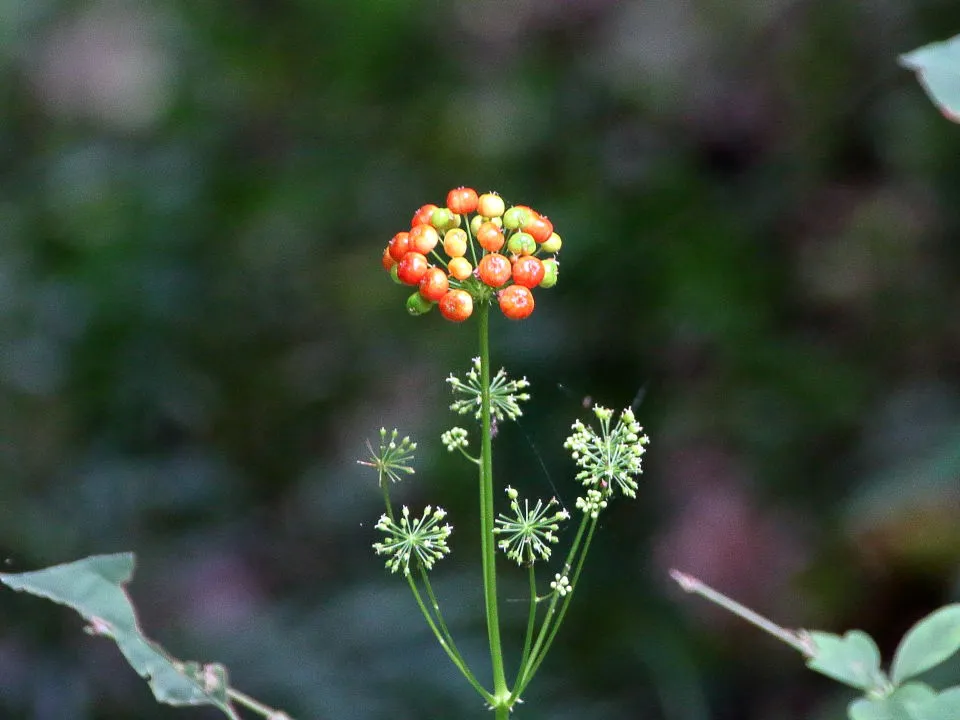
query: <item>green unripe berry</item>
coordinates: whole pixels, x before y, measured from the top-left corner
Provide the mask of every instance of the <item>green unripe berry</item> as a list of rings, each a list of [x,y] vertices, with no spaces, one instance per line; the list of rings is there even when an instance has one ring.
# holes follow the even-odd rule
[[[397,263],[392,265],[389,272],[391,278],[396,284],[401,285],[404,283],[399,279],[398,272],[399,264]]]
[[[519,207],[511,207],[504,213],[503,218],[504,227],[511,230],[516,230],[522,228],[527,221],[529,214],[526,209]]]
[[[406,302],[406,308],[409,314],[415,316],[422,315],[430,311],[435,304],[423,297],[419,291],[410,295]]]
[[[516,256],[521,256],[530,255],[534,253],[536,249],[536,242],[532,236],[523,232],[517,232],[510,237],[507,243],[507,248],[510,253]]]
[[[550,253],[556,253],[562,248],[562,241],[559,235],[553,232],[550,236],[541,246],[544,251]]]
[[[438,208],[432,212],[430,224],[437,230],[442,233],[449,229],[459,226],[460,222],[459,216],[455,214],[447,208]]]
[[[544,288],[550,288],[557,284],[559,272],[559,264],[554,258],[549,258],[542,261],[542,263],[544,270],[544,276],[540,283],[539,287]]]

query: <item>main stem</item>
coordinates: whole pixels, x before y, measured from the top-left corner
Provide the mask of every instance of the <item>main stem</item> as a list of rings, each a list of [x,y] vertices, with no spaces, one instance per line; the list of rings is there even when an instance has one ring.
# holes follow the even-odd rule
[[[482,436],[480,478],[481,547],[486,617],[494,686],[494,708],[496,720],[504,720],[509,717],[509,707],[506,703],[510,696],[505,677],[499,625],[495,559],[493,482],[492,467],[492,426],[490,393],[489,304],[481,303],[479,315],[479,340],[480,348]]]

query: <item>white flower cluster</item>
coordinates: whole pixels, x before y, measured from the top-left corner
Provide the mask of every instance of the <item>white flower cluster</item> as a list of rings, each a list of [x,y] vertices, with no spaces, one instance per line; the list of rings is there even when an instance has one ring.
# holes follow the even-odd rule
[[[449,452],[453,452],[458,449],[463,450],[468,446],[468,433],[464,428],[454,427],[449,430],[444,432],[441,436],[441,442]]]
[[[393,429],[389,436],[385,428],[381,428],[379,448],[376,452],[368,439],[367,446],[370,453],[370,460],[357,460],[358,464],[373,468],[377,471],[379,485],[383,487],[385,479],[389,479],[391,483],[399,482],[401,473],[406,474],[414,474],[414,470],[409,464],[413,459],[413,454],[418,445],[406,435],[398,441],[399,433],[398,429]]]
[[[530,384],[526,377],[516,380],[509,380],[505,371],[502,367],[490,381],[490,395],[491,413],[496,420],[511,419],[516,420],[522,413],[519,403],[530,399],[529,394],[523,392]],[[472,413],[477,420],[481,418],[482,392],[480,377],[481,364],[480,357],[475,357],[466,376],[466,381],[462,381],[452,373],[446,380],[455,394],[466,396],[451,403],[450,409],[461,415]]]
[[[427,570],[431,569],[436,561],[451,552],[446,542],[453,529],[449,524],[440,525],[447,512],[438,506],[435,510],[428,504],[419,518],[410,519],[410,512],[408,506],[403,506],[399,524],[384,513],[375,527],[387,535],[385,542],[373,544],[376,553],[389,555],[385,566],[394,573],[402,569],[405,576],[410,574],[410,562],[412,557]]]
[[[572,589],[568,578],[566,575],[556,574],[554,581],[550,583],[550,587],[562,597],[568,594]]]
[[[635,477],[642,473],[642,457],[645,453],[649,438],[642,434],[642,428],[636,420],[633,411],[628,408],[623,411],[615,425],[611,429],[612,410],[596,405],[593,412],[600,422],[600,434],[579,420],[572,425],[573,432],[564,443],[564,447],[571,451],[571,456],[581,471],[575,476],[587,489],[586,497],[577,499],[577,507],[595,518],[618,488],[623,495],[635,498],[638,487]]]
[[[496,528],[492,532],[506,536],[498,542],[498,547],[519,565],[524,562],[533,563],[538,556],[544,560],[548,560],[551,554],[550,544],[558,543],[558,539],[555,533],[559,528],[558,522],[568,519],[569,515],[566,510],[553,511],[558,504],[555,498],[545,503],[538,499],[532,510],[529,505],[529,501],[525,500],[522,510],[518,501],[518,492],[509,485],[505,490],[510,500],[510,506],[514,516],[509,517],[501,513],[495,521]]]

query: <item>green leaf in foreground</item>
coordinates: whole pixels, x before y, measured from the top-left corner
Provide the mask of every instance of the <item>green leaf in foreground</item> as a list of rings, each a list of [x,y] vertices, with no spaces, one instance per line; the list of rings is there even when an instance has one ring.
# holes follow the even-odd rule
[[[936,692],[932,688],[920,683],[911,683],[898,689],[888,696],[875,698],[861,698],[852,702],[847,710],[851,720],[934,720],[923,713],[923,709],[930,706],[937,698]]]
[[[198,705],[214,705],[231,718],[238,718],[228,702],[226,674],[223,666],[180,662],[172,658],[141,633],[133,606],[123,587],[132,578],[135,560],[131,552],[108,555],[92,556],[75,562],[54,566],[37,571],[14,574],[0,574],[0,581],[15,590],[29,593],[73,608],[89,623],[88,632],[112,638],[135,671],[147,680],[157,701],[175,706]]]
[[[946,118],[954,122],[960,122],[960,35],[947,40],[927,45],[900,56],[900,64],[908,69],[915,71],[920,83],[930,98]]]
[[[880,657],[878,649],[871,637],[862,631],[855,630],[848,632],[842,637],[830,633],[811,631],[806,635],[813,644],[813,650],[807,661],[808,667],[840,682],[864,691],[881,691],[887,687],[889,683],[880,668]]]
[[[920,621],[909,630],[897,648],[892,666],[892,680],[898,684],[904,680],[917,675],[941,663],[960,650],[960,604],[952,604],[939,609]]]
[[[912,720],[955,720],[960,717],[960,687],[954,687],[943,691],[934,697],[915,711]]]

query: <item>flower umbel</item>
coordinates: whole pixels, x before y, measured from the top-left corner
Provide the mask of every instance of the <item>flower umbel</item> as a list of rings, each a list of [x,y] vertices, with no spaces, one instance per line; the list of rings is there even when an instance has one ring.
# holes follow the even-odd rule
[[[550,587],[562,597],[567,595],[572,589],[569,580],[569,578],[565,575],[557,574],[555,576],[555,580],[550,583]]]
[[[502,420],[506,417],[513,421],[523,414],[518,403],[529,400],[529,394],[522,391],[531,385],[525,376],[518,380],[509,380],[505,371],[502,367],[491,380],[490,393],[491,412],[494,420]],[[480,377],[480,357],[476,357],[466,375],[466,383],[451,373],[447,380],[453,392],[466,397],[455,400],[450,409],[462,416],[472,412],[476,420],[481,418],[482,392]]]
[[[397,439],[399,434],[397,429],[393,429],[388,440],[386,428],[381,428],[379,450],[375,451],[368,439],[367,447],[371,455],[370,461],[357,460],[358,464],[364,465],[376,469],[378,473],[378,483],[382,488],[386,477],[392,482],[399,482],[401,478],[399,473],[412,474],[416,471],[409,465],[413,458],[413,452],[418,445],[405,436],[398,443]]]
[[[468,445],[468,433],[464,428],[458,427],[454,427],[449,430],[444,432],[441,436],[441,442],[449,452],[453,452],[458,449],[465,450]]]
[[[539,498],[531,511],[529,501],[525,500],[522,511],[519,504],[517,491],[508,485],[506,491],[514,517],[509,517],[501,513],[495,522],[496,528],[492,531],[505,537],[498,542],[498,547],[506,552],[507,556],[518,564],[535,562],[538,556],[544,560],[548,560],[551,554],[550,544],[559,542],[555,533],[559,528],[558,522],[570,518],[566,510],[553,511],[558,504],[555,498],[545,504]]]
[[[585,497],[578,497],[576,500],[576,507],[592,517],[594,520],[598,517],[600,512],[607,507],[606,495],[601,491],[594,488],[587,490]]]
[[[453,529],[449,524],[440,525],[447,512],[439,507],[435,509],[428,505],[424,510],[421,517],[411,520],[409,508],[403,505],[400,523],[395,522],[384,513],[375,527],[388,535],[384,541],[373,545],[376,553],[389,555],[385,566],[394,573],[402,569],[405,576],[410,574],[410,562],[412,557],[428,570],[432,568],[435,562],[451,551],[446,542]]]
[[[588,489],[587,499],[578,499],[577,506],[590,514],[596,513],[605,506],[603,501],[613,496],[616,487],[626,496],[635,498],[638,487],[635,477],[642,473],[642,457],[650,438],[642,434],[642,428],[637,422],[631,409],[625,409],[612,429],[610,428],[613,411],[596,405],[593,412],[600,421],[600,433],[586,426],[579,419],[572,425],[574,433],[568,437],[564,444],[581,470],[575,477]],[[599,494],[591,494],[589,490],[596,490]]]

